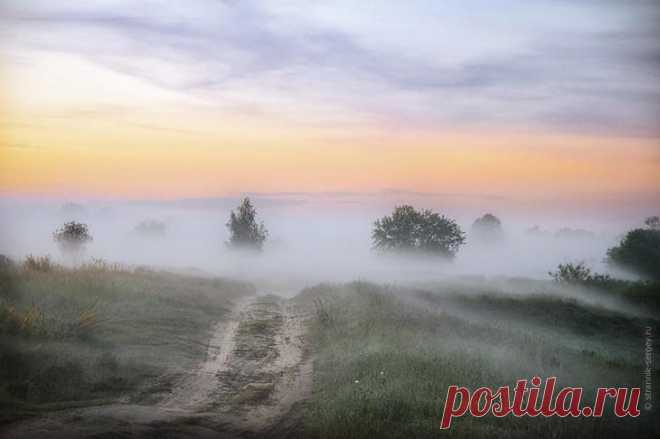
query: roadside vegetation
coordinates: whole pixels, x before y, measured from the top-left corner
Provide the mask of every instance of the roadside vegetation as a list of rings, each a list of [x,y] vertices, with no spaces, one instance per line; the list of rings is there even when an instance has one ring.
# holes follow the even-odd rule
[[[222,279],[196,278],[123,266],[95,260],[73,269],[57,265],[47,256],[30,256],[19,263],[2,256],[0,262],[0,423],[49,409],[101,403],[119,398],[138,401],[153,399],[170,391],[172,384],[183,371],[195,366],[204,358],[211,326],[231,310],[234,300],[254,292],[250,285]]]

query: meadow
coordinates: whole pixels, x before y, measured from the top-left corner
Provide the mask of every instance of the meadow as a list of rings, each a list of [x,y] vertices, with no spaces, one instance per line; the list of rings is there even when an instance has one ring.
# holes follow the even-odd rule
[[[644,345],[644,329],[647,324],[657,328],[657,314],[648,313],[650,296],[638,292],[639,286],[631,289],[630,297],[615,296],[617,301],[624,300],[631,312],[617,311],[615,306],[606,306],[614,293],[578,290],[571,296],[550,282],[523,280],[493,282],[469,280],[422,285],[418,287],[384,286],[365,282],[321,285],[304,290],[297,299],[314,309],[317,316],[311,330],[315,356],[313,397],[308,406],[306,432],[317,438],[484,437],[652,437],[660,431],[654,412],[643,412],[640,418],[617,419],[610,415],[599,418],[497,418],[487,415],[481,419],[468,416],[454,419],[450,431],[440,431],[439,425],[444,399],[450,385],[465,386],[472,390],[481,386],[496,388],[523,378],[558,376],[558,386],[582,386],[585,392],[583,401],[591,403],[597,387],[640,386]],[[654,290],[657,311],[657,285],[646,285],[647,289]],[[656,368],[654,381],[659,382]],[[594,301],[602,297],[602,305]]]

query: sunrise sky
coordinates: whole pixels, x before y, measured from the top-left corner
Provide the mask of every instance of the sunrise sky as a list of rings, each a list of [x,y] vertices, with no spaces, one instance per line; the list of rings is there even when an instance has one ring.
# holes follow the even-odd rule
[[[657,1],[572,1],[242,1],[58,1],[0,0],[0,195],[12,197],[167,199],[182,197],[206,197],[249,192],[375,192],[393,188],[412,191],[497,195],[521,198],[573,199],[587,196],[660,197],[660,8]]]

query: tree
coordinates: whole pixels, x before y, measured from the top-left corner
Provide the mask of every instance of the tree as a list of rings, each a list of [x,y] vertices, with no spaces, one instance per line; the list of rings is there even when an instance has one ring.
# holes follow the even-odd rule
[[[487,213],[475,220],[471,228],[471,234],[475,236],[478,239],[485,242],[498,240],[502,237],[503,233],[501,222],[494,214]]]
[[[66,223],[53,234],[53,238],[60,248],[61,251],[66,255],[72,257],[74,263],[77,263],[82,252],[84,251],[85,245],[93,239],[89,232],[88,225],[74,221]]]
[[[611,248],[607,251],[607,260],[608,264],[630,270],[644,277],[656,280],[660,280],[660,229],[649,228],[647,229],[636,229],[629,231],[621,241],[618,246]]]
[[[267,239],[268,233],[263,223],[257,223],[256,218],[257,214],[249,198],[245,197],[237,208],[237,212],[231,211],[230,218],[226,225],[229,229],[230,233],[230,238],[227,244],[232,247],[256,250],[261,251],[265,240]]]
[[[428,210],[417,211],[411,205],[397,206],[390,216],[386,216],[375,221],[372,236],[374,248],[383,251],[394,251],[414,253],[434,254],[450,258],[454,256],[460,247],[465,241],[464,233],[455,221]]]

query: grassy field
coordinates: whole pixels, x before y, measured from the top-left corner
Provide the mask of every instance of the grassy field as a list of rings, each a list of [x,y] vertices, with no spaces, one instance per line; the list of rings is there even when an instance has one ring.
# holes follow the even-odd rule
[[[254,293],[254,289],[246,284],[220,279],[199,278],[145,270],[124,268],[99,261],[74,269],[66,269],[55,265],[46,258],[29,258],[19,265],[5,260],[0,280],[0,404],[3,421],[43,410],[96,403],[118,399],[146,403],[169,391],[179,375],[204,359],[211,326],[228,312],[237,298]]]
[[[601,386],[640,386],[645,325],[658,326],[658,321],[647,317],[635,317],[598,304],[564,296],[550,283],[529,281],[490,283],[473,281],[431,285],[416,288],[387,287],[361,282],[344,285],[322,285],[303,291],[297,299],[316,311],[311,337],[315,354],[313,399],[307,406],[306,431],[317,438],[498,437],[653,437],[653,431],[658,432],[657,420],[647,412],[637,419],[587,418],[497,418],[488,415],[483,418],[464,417],[455,419],[449,432],[438,428],[447,387],[454,384],[474,389],[483,385],[493,388],[503,385],[513,385],[519,378],[558,376],[558,386],[581,386],[585,388],[584,402],[589,400],[594,388]],[[614,304],[644,311],[648,309],[649,294],[637,294],[624,303],[621,295],[615,295]],[[585,298],[595,303],[602,293],[603,305],[612,301],[612,294],[594,292]],[[656,369],[655,383],[660,382]]]
[[[456,417],[449,432],[438,429],[445,396],[450,385],[497,388],[522,378],[558,376],[558,387],[583,386],[585,403],[592,403],[596,387],[641,387],[646,326],[651,326],[657,335],[659,300],[657,284],[616,283],[606,290],[523,279],[488,279],[472,278],[408,286],[385,286],[363,282],[335,285],[325,284],[303,290],[293,301],[309,326],[303,349],[314,356],[312,398],[302,403],[304,429],[299,428],[298,417],[282,416],[281,423],[297,420],[285,430],[313,438],[505,437],[510,438],[545,437],[652,437],[660,431],[654,412],[643,411],[640,418],[493,418]],[[122,267],[98,261],[71,270],[56,265],[46,258],[29,258],[19,264],[0,259],[0,424],[55,409],[115,403],[153,407],[173,390],[183,377],[203,361],[213,324],[224,319],[239,300],[255,293],[253,286],[244,283]],[[266,358],[279,359],[270,343],[292,317],[267,313],[279,309],[280,298],[264,295],[236,325],[233,353],[240,360],[253,360],[251,368]],[[244,383],[222,382],[230,400]],[[291,346],[281,333],[283,353]],[[656,368],[653,381],[657,389],[660,378]]]

